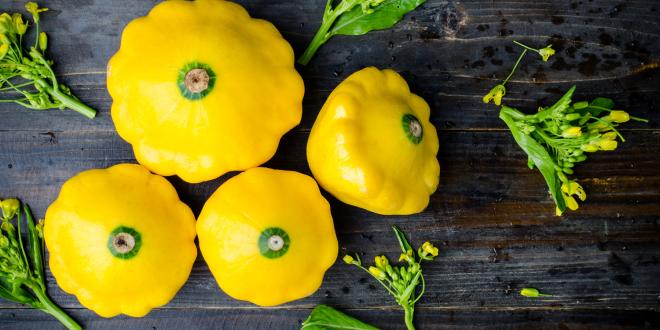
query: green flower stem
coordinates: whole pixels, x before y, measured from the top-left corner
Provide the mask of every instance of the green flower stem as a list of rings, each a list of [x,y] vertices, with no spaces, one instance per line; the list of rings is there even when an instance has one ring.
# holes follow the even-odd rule
[[[374,276],[364,267],[360,265],[355,265],[366,272],[379,282],[388,292],[394,296],[396,296],[396,293],[391,290],[386,283],[379,279]]]
[[[414,330],[415,328],[413,323],[414,311],[414,307],[408,305],[404,305],[406,306],[403,306],[405,315],[405,324],[408,330]]]
[[[539,50],[528,46],[519,42],[514,40],[513,43],[514,43],[519,46],[523,47],[524,49],[538,53],[539,53]]]
[[[47,295],[44,288],[42,288],[33,284],[29,286],[34,292],[40,303],[39,309],[53,316],[64,325],[67,329],[72,330],[81,330],[82,328],[78,323],[69,316],[50,299]]]
[[[629,118],[633,120],[641,122],[648,123],[649,121],[648,119],[632,116],[629,115]],[[589,104],[589,108],[599,109],[600,110],[608,112],[612,112],[614,110],[598,106],[590,105]]]
[[[41,78],[36,78],[35,82],[41,85],[44,89],[64,106],[81,114],[90,119],[94,118],[96,115],[96,111],[78,100],[72,97],[61,92],[58,88],[54,88],[47,83]],[[23,104],[24,106],[29,107],[35,109],[35,108],[26,104]]]
[[[334,14],[323,20],[322,24],[307,48],[302,55],[298,60],[298,63],[302,65],[307,65],[311,59],[315,54],[320,46],[324,44],[332,36],[328,33],[330,29],[339,15]]]
[[[515,72],[519,64],[526,54],[527,50],[525,48],[518,58],[514,66],[509,74],[502,83],[502,85],[505,85],[513,75]]]

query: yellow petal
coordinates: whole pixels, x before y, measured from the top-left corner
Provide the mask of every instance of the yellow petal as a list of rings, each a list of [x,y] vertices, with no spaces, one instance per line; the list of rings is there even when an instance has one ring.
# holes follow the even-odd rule
[[[601,150],[609,151],[614,150],[616,149],[618,144],[617,141],[609,140],[599,140],[599,141],[598,145]]]
[[[566,206],[571,210],[577,210],[579,206],[578,205],[577,201],[571,196],[564,196],[564,198],[566,202]]]
[[[3,44],[1,45],[0,46],[0,60],[4,58],[4,56],[8,53],[9,47],[9,45],[7,44]]]

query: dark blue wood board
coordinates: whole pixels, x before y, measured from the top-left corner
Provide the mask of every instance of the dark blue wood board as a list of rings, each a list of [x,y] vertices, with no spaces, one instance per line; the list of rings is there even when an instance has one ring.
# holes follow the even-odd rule
[[[389,227],[394,223],[410,234],[413,242],[433,241],[441,247],[441,257],[426,267],[427,292],[418,305],[417,322],[420,329],[470,327],[574,329],[579,328],[660,328],[660,320],[660,80],[660,2],[650,0],[510,1],[428,1],[394,28],[357,37],[335,37],[321,49],[308,67],[298,67],[306,85],[303,122],[284,138],[276,155],[266,166],[309,173],[305,158],[305,142],[316,115],[332,88],[353,72],[366,66],[397,69],[408,81],[412,91],[428,100],[440,139],[441,184],[426,212],[406,217],[379,216],[345,205],[330,197],[341,251],[365,251],[367,259],[383,252],[394,256],[398,247]],[[118,47],[122,29],[131,19],[146,14],[157,1],[117,0],[47,0],[50,11],[43,16],[42,27],[50,34],[50,55],[56,62],[55,70],[79,97],[100,111],[92,122],[72,112],[31,112],[10,104],[0,104],[0,197],[19,196],[32,205],[37,216],[42,216],[64,181],[81,170],[135,161],[130,146],[119,138],[109,115],[111,101],[105,86],[105,64]],[[577,85],[576,99],[610,96],[620,108],[651,120],[649,124],[632,123],[622,130],[627,139],[616,152],[598,154],[575,170],[589,197],[579,210],[561,218],[553,217],[553,206],[540,173],[526,169],[526,159],[498,118],[496,107],[483,105],[481,98],[512,65],[516,56],[513,39],[540,46],[551,43],[559,53],[547,63],[528,58],[509,86],[508,96],[513,105],[532,111],[539,105],[548,105],[572,85]],[[105,320],[82,308],[75,298],[62,292],[49,276],[49,294],[87,328],[172,329],[295,329],[317,303],[331,304],[382,328],[402,328],[402,314],[388,295],[362,273],[339,262],[328,271],[322,287],[310,297],[275,308],[261,308],[231,299],[220,291],[201,257],[196,263],[188,282],[172,302],[141,319],[122,317]],[[252,16],[272,21],[300,55],[320,23],[325,0],[241,0]],[[48,315],[0,300],[0,328],[55,329],[60,325]],[[233,173],[213,181],[191,186],[171,177],[182,199],[198,213],[207,197]],[[553,294],[549,299],[520,298],[515,291],[528,285]],[[22,10],[25,1],[2,0],[0,11]]]

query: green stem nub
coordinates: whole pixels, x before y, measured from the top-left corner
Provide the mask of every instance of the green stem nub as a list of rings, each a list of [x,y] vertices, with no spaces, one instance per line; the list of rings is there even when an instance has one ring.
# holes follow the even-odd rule
[[[264,230],[261,234],[258,241],[259,250],[261,255],[267,258],[271,259],[278,258],[284,255],[288,250],[290,243],[290,239],[287,233],[283,229],[275,227],[271,227]]]
[[[113,230],[110,235],[107,244],[109,249],[113,256],[122,259],[131,259],[138,253],[142,245],[141,238],[141,234],[134,229],[129,227],[121,226]]]
[[[213,70],[208,65],[197,62],[192,62],[187,64],[179,71],[177,82],[181,95],[190,100],[200,100],[209,94],[213,89],[216,80],[216,76]]]
[[[402,125],[405,133],[408,139],[414,144],[419,144],[423,137],[423,128],[421,122],[414,115],[410,114],[405,114],[402,119]]]

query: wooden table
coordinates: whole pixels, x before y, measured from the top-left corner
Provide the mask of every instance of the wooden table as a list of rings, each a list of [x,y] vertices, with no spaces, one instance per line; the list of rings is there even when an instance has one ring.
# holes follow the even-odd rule
[[[415,245],[429,239],[441,246],[440,258],[426,265],[427,291],[417,308],[416,321],[419,328],[489,327],[590,328],[660,327],[660,128],[660,70],[660,2],[651,0],[507,1],[429,1],[392,29],[357,37],[335,37],[321,49],[309,66],[298,68],[306,83],[303,121],[283,139],[277,154],[266,166],[310,173],[305,158],[305,142],[316,115],[332,88],[353,72],[366,66],[397,69],[408,81],[412,90],[428,100],[440,139],[441,184],[425,212],[407,217],[379,216],[341,203],[330,197],[342,256],[347,251],[365,251],[367,260],[380,253],[396,255],[398,246],[389,226],[396,224],[409,234]],[[127,22],[146,13],[158,1],[116,0],[49,0],[41,25],[50,35],[50,56],[55,60],[57,72],[79,97],[100,111],[96,120],[88,120],[71,111],[32,112],[6,103],[0,106],[0,192],[3,197],[18,196],[32,205],[37,216],[42,216],[65,180],[82,170],[135,161],[131,148],[117,135],[109,115],[111,101],[105,86],[106,61],[118,48],[121,31]],[[550,42],[559,53],[546,64],[529,55],[507,89],[510,104],[533,112],[538,105],[548,105],[573,84],[577,85],[576,99],[589,100],[600,95],[612,98],[620,108],[651,120],[649,124],[629,123],[622,131],[627,140],[614,152],[600,152],[576,168],[577,176],[589,196],[578,211],[557,218],[541,174],[527,169],[525,157],[499,119],[496,107],[482,104],[481,97],[507,72],[518,54],[513,39],[542,47]],[[188,281],[172,302],[140,319],[121,317],[106,320],[81,307],[73,296],[63,293],[49,276],[49,294],[87,328],[124,329],[290,329],[297,328],[316,304],[326,303],[383,328],[402,328],[404,317],[388,294],[357,269],[338,262],[327,273],[323,285],[313,296],[275,308],[262,308],[232,299],[221,292],[200,256]],[[325,0],[241,0],[252,16],[272,21],[299,55],[319,25]],[[59,325],[51,316],[0,300],[0,328],[56,329]],[[182,199],[198,213],[205,200],[229,176],[194,186],[171,177]],[[535,287],[554,296],[542,299],[523,298],[516,293],[522,287]],[[5,0],[0,5],[1,11],[21,10],[25,1]]]

